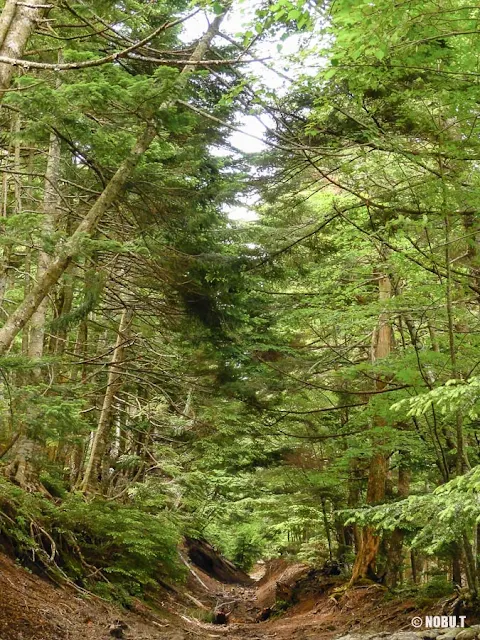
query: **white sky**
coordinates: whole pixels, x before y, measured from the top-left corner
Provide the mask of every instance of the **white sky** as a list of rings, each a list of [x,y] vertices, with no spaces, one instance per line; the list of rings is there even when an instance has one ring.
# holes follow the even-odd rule
[[[275,73],[275,69],[284,73],[287,60],[287,56],[298,51],[300,44],[300,36],[292,35],[282,43],[282,51],[278,52],[276,43],[266,41],[258,44],[253,55],[259,58],[272,58],[267,63],[272,69],[267,68],[264,64],[257,62],[246,65],[248,72],[255,74],[268,89],[273,89],[279,93],[284,92],[287,82]],[[246,154],[259,152],[265,150],[268,146],[260,140],[265,136],[266,128],[274,123],[266,114],[259,117],[240,113],[237,118],[239,131],[232,132],[228,142],[235,148]],[[230,12],[222,25],[222,31],[238,41],[241,41],[239,35],[248,31],[254,14],[255,6],[255,0],[240,0]],[[242,221],[246,222],[255,220],[259,217],[252,208],[257,199],[253,197],[243,198],[244,206],[232,206],[225,209],[231,221]],[[208,23],[205,14],[199,14],[186,22],[184,28],[184,40],[189,42],[201,36],[206,30]],[[216,155],[229,155],[232,151],[217,147],[211,150]],[[227,44],[223,38],[217,38],[218,43]]]

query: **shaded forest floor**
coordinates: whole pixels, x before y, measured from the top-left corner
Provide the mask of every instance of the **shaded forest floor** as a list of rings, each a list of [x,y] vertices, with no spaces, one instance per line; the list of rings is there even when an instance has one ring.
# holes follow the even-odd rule
[[[0,640],[106,640],[113,637],[122,637],[128,640],[187,640],[217,638],[244,640],[301,640],[338,638],[348,633],[357,633],[411,630],[410,621],[414,615],[439,612],[439,606],[419,612],[413,601],[386,600],[384,591],[375,585],[359,587],[340,596],[334,591],[341,585],[338,578],[320,578],[302,565],[288,566],[280,561],[270,566],[263,577],[249,585],[227,584],[220,582],[198,567],[192,566],[186,586],[157,593],[151,607],[135,600],[129,610],[121,609],[93,597],[86,597],[72,587],[59,587],[29,572],[4,555],[0,555],[0,591],[1,597]],[[229,613],[228,625],[211,624],[211,613],[222,608]],[[259,623],[258,618],[268,614],[276,599],[286,609]]]

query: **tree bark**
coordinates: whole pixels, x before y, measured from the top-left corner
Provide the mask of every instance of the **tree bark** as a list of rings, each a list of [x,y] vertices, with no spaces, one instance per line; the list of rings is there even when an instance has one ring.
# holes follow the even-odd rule
[[[11,58],[22,58],[29,39],[33,32],[38,22],[46,14],[45,0],[29,0],[29,2],[17,2],[17,0],[7,0],[0,16],[0,56]],[[2,101],[5,93],[10,87],[14,71],[14,66],[6,63],[0,63],[0,102]]]
[[[360,546],[356,556],[350,583],[351,585],[360,580],[365,578],[377,580],[376,565],[380,542],[380,538],[371,527],[363,527],[359,537]],[[387,459],[382,447],[382,441],[376,441],[373,446],[378,449],[373,455],[370,461],[367,490],[367,504],[372,505],[381,503],[384,499],[387,474]],[[380,315],[376,335],[372,350],[372,362],[384,358],[390,354],[392,346],[392,331],[389,316],[383,311]],[[392,290],[390,279],[387,274],[381,273],[378,277],[378,284],[379,302],[385,302],[391,298]],[[379,376],[375,384],[376,390],[383,390],[386,382]],[[385,426],[385,421],[378,417],[375,421],[375,426]]]
[[[418,584],[418,580],[417,569],[415,553],[414,549],[411,549],[410,552],[411,571],[412,575],[412,580],[415,585]]]
[[[14,339],[27,323],[57,282],[68,266],[73,256],[79,251],[84,237],[90,235],[104,214],[121,193],[127,180],[154,138],[156,134],[152,125],[148,124],[145,127],[130,154],[122,163],[100,196],[72,235],[60,249],[60,255],[53,259],[40,277],[24,300],[11,315],[0,331],[0,355],[5,354],[12,344]]]
[[[400,529],[395,528],[390,537],[388,551],[386,578],[386,584],[390,587],[395,587],[402,580],[403,549],[404,531]],[[404,499],[409,495],[411,474],[403,459],[399,466],[398,485],[398,497]]]
[[[453,584],[457,587],[461,587],[462,585],[461,553],[460,546],[457,542],[453,545],[452,562],[452,580]]]
[[[70,380],[71,383],[76,382],[79,374],[82,383],[86,385],[87,379],[87,369],[86,362],[88,351],[88,322],[84,318],[79,325],[74,350],[74,356],[82,361],[81,368],[74,368]],[[73,444],[69,457],[70,479],[70,485],[71,489],[78,487],[82,479],[82,474],[85,455],[86,442],[79,441]]]
[[[39,488],[38,475],[35,460],[41,448],[39,443],[31,434],[27,421],[23,427],[17,444],[14,449],[13,459],[6,469],[7,474],[18,484],[29,490]],[[45,179],[42,226],[45,237],[54,231],[54,220],[59,203],[58,192],[58,186],[60,162],[60,141],[53,133],[50,138],[50,142]],[[29,331],[24,330],[22,338],[22,351],[29,357],[37,360],[43,357],[44,349],[44,337],[48,300],[46,296],[32,316]],[[37,280],[41,278],[48,268],[49,256],[45,251],[40,250],[38,259]],[[37,384],[41,382],[42,376],[42,368],[37,366],[28,372],[23,381],[29,383]],[[29,296],[30,288],[29,265],[25,275],[25,299]],[[18,199],[21,195],[21,183],[17,183],[17,187],[19,191]],[[30,260],[26,260],[26,268]]]
[[[20,432],[14,446],[15,455],[13,459],[5,468],[3,472],[11,481],[18,485],[26,491],[48,493],[38,480],[38,470],[39,468],[38,459],[40,455],[40,445],[32,439],[25,433]]]
[[[476,598],[478,591],[478,577],[476,569],[476,562],[473,553],[472,546],[466,533],[464,530],[462,537],[462,544],[464,556],[464,563],[468,586],[470,593]]]
[[[354,458],[350,462],[348,481],[348,489],[347,506],[350,508],[357,508],[360,502],[361,490],[361,485],[363,473],[363,469],[360,468],[360,462],[359,458]],[[359,553],[361,542],[361,537],[359,528],[356,523],[355,523],[345,528],[345,534],[346,542],[350,547],[350,549],[354,549],[355,553]]]
[[[55,227],[55,221],[57,217],[60,201],[58,193],[60,175],[61,147],[59,137],[52,132],[50,138],[49,150],[45,178],[43,209],[43,231],[45,235],[53,234]],[[48,308],[48,297],[45,297],[36,308],[31,317],[29,325],[29,336],[28,357],[39,360],[43,355],[46,317]],[[50,255],[41,249],[38,258],[37,281],[40,281],[47,271],[50,264]],[[40,374],[40,370],[36,368],[35,372],[37,379]]]
[[[115,346],[110,364],[107,386],[103,400],[98,426],[93,439],[85,472],[81,486],[82,491],[87,492],[95,490],[100,479],[103,456],[106,450],[108,436],[110,432],[115,396],[122,384],[122,367],[129,330],[133,316],[132,308],[126,308],[122,314],[120,322]]]

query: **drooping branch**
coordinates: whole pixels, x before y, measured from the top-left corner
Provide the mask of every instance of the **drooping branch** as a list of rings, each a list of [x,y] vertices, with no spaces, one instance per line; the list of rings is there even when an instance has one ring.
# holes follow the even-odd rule
[[[39,306],[55,285],[81,247],[83,240],[93,232],[104,215],[121,194],[127,181],[156,136],[156,131],[153,121],[148,121],[141,130],[136,142],[128,155],[123,161],[97,200],[80,223],[75,231],[63,245],[57,247],[57,254],[48,267],[22,302],[10,316],[0,331],[0,355],[5,354],[11,346],[15,338],[30,319]],[[195,69],[197,64],[204,56],[222,21],[226,14],[225,12],[214,19],[208,29],[198,43],[189,61],[184,67],[177,80],[176,89],[184,86],[188,80],[190,72]],[[166,108],[173,104],[173,100],[166,100],[161,107]]]

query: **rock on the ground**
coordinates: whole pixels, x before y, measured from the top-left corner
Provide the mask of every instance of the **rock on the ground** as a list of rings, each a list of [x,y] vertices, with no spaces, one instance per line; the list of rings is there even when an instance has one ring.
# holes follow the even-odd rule
[[[406,631],[404,632],[398,632],[394,633],[390,636],[390,640],[420,640],[423,636],[415,632],[411,631]]]
[[[466,628],[468,629],[463,629],[457,636],[457,640],[473,640],[477,637],[478,631],[472,628]]]
[[[437,640],[455,640],[456,638],[462,630],[461,628],[452,628],[447,630],[443,633],[441,635],[437,636]]]
[[[379,633],[369,632],[371,633],[349,633],[335,640],[374,640],[377,638],[384,640],[385,636],[383,632]],[[418,638],[414,639],[418,640]],[[392,634],[387,634],[390,635]]]
[[[464,629],[460,628],[448,629],[428,629],[416,631],[387,632],[371,633],[350,633],[335,640],[476,640],[480,640],[480,625],[476,625]]]
[[[457,634],[456,640],[475,640],[480,634],[480,625],[474,625],[470,627],[462,630]]]

